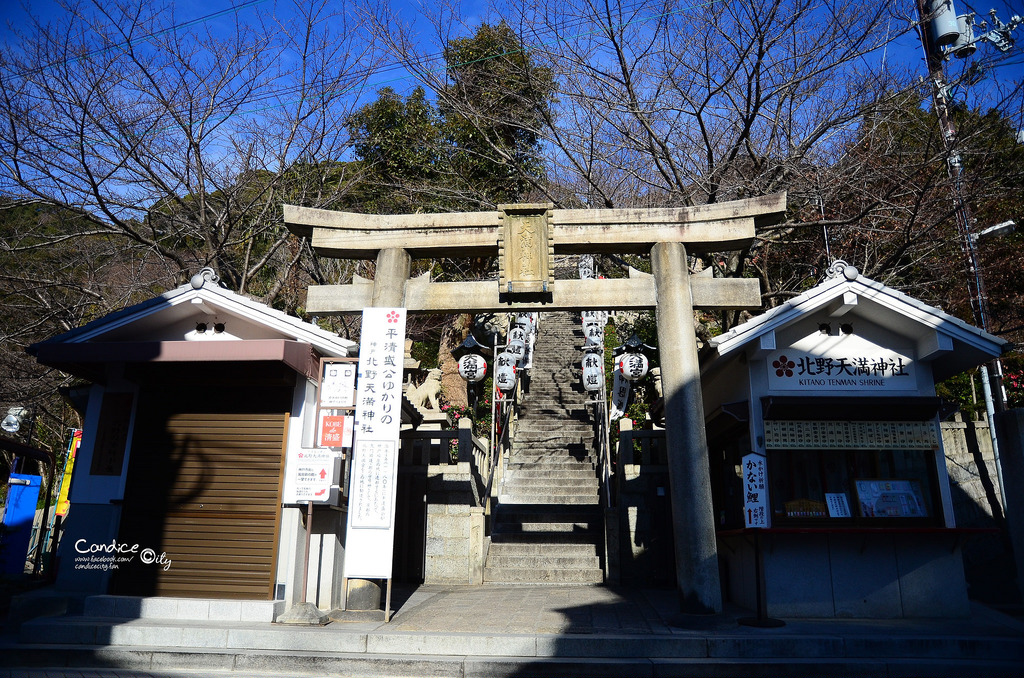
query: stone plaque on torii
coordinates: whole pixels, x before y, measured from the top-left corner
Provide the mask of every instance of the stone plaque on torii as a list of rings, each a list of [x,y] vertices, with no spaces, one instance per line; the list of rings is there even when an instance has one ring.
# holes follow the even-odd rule
[[[284,205],[284,221],[292,232],[309,238],[316,253],[326,257],[377,260],[375,280],[358,279],[347,285],[309,286],[306,310],[317,315],[357,312],[368,306],[406,307],[410,313],[615,310],[655,309],[661,360],[677,586],[683,613],[720,613],[722,605],[693,309],[753,309],[762,306],[757,280],[717,278],[688,274],[687,254],[742,249],[754,239],[756,227],[781,222],[786,208],[786,193],[749,199],[684,208],[554,209],[548,204],[501,205],[497,211],[430,214],[366,215]],[[653,275],[631,270],[628,279],[553,280],[553,255],[594,253],[650,253]],[[411,258],[493,256],[499,256],[499,281],[433,283],[428,274],[410,279]]]

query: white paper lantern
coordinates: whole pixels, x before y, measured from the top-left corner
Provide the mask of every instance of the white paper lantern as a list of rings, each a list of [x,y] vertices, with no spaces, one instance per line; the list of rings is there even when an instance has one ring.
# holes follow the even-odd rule
[[[593,255],[582,255],[579,260],[578,264],[579,276],[582,279],[588,279],[594,276],[595,263]]]
[[[636,381],[643,378],[648,373],[649,365],[648,359],[645,355],[638,353],[626,353],[618,357],[616,364],[616,371],[629,381]]]
[[[526,353],[526,342],[520,339],[512,339],[506,347],[505,352],[514,357],[516,361],[516,366],[520,365]]]
[[[521,325],[517,325],[510,330],[509,334],[509,338],[510,342],[518,340],[525,342],[528,335],[528,329]]]
[[[604,343],[604,328],[600,325],[596,323],[592,323],[584,325],[584,334],[586,338],[586,345],[599,346],[603,347]]]
[[[585,389],[592,392],[600,390],[602,386],[604,377],[603,366],[603,357],[597,353],[586,353],[583,359],[583,384]]]
[[[477,354],[466,354],[459,359],[458,368],[459,374],[467,381],[473,383],[479,382],[485,378],[487,371],[487,362],[483,357]]]
[[[522,327],[528,334],[533,332],[536,330],[537,322],[537,313],[526,313],[518,316],[516,322],[517,326]]]
[[[506,352],[502,352],[495,358],[495,385],[500,389],[504,391],[508,391],[514,388],[516,381],[516,357]]]

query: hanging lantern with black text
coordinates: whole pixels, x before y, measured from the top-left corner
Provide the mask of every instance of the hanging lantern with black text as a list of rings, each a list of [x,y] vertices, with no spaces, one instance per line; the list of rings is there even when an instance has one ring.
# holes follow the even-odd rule
[[[583,325],[594,324],[599,324],[602,328],[607,324],[608,318],[608,311],[586,310],[581,312],[581,317]]]
[[[495,372],[494,377],[495,385],[503,391],[510,391],[515,387],[516,381],[516,365],[517,361],[516,357],[506,351],[499,354],[495,359]]]
[[[593,255],[581,255],[578,263],[579,279],[589,279],[594,277],[595,271],[595,261]]]
[[[599,323],[590,323],[584,325],[584,333],[587,346],[596,346],[603,347],[604,343],[604,329]]]
[[[603,361],[603,357],[600,353],[594,352],[587,352],[583,358],[583,384],[585,389],[590,392],[599,391],[602,387],[604,378]]]
[[[643,353],[624,353],[617,358],[616,363],[616,371],[620,373],[625,379],[631,382],[639,380],[647,375],[649,367],[649,360]]]
[[[471,383],[479,382],[485,378],[487,371],[487,362],[485,358],[478,354],[466,354],[459,359],[458,366],[458,372],[462,378]]]
[[[518,316],[516,320],[516,325],[523,328],[527,334],[534,332],[536,330],[537,322],[537,313],[525,313]]]
[[[521,365],[522,361],[526,354],[526,349],[527,349],[525,341],[521,339],[512,339],[506,347],[505,352],[514,357],[517,366]]]

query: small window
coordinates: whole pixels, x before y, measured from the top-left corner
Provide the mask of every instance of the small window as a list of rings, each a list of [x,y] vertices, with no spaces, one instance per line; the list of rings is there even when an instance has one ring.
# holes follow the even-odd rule
[[[806,525],[839,527],[927,526],[942,526],[941,508],[938,497],[934,450],[770,450],[768,454],[769,483],[773,526]]]

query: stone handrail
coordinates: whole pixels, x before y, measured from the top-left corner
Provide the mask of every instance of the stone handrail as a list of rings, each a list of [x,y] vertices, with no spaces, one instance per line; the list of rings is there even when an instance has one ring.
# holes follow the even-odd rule
[[[503,398],[494,398],[495,407],[493,419],[493,435],[491,445],[492,465],[491,476],[487,485],[489,499],[495,499],[499,493],[504,469],[511,451],[513,436],[512,432],[517,420],[518,404],[520,393],[520,386],[518,380],[513,390]]]
[[[489,446],[472,435],[472,422],[467,418],[462,418],[456,430],[416,430],[403,432],[401,436],[402,445],[401,449],[400,464],[404,466],[456,466],[461,462],[468,463],[472,477],[472,490],[477,506],[485,506],[489,479],[493,474],[490,457],[488,452]],[[453,455],[453,444],[457,453]]]
[[[619,435],[618,460],[620,465],[643,464],[659,464],[663,465],[667,463],[664,441],[665,437],[665,430],[633,429],[632,419],[622,417],[619,421]],[[634,442],[640,442],[640,458],[636,459]]]

